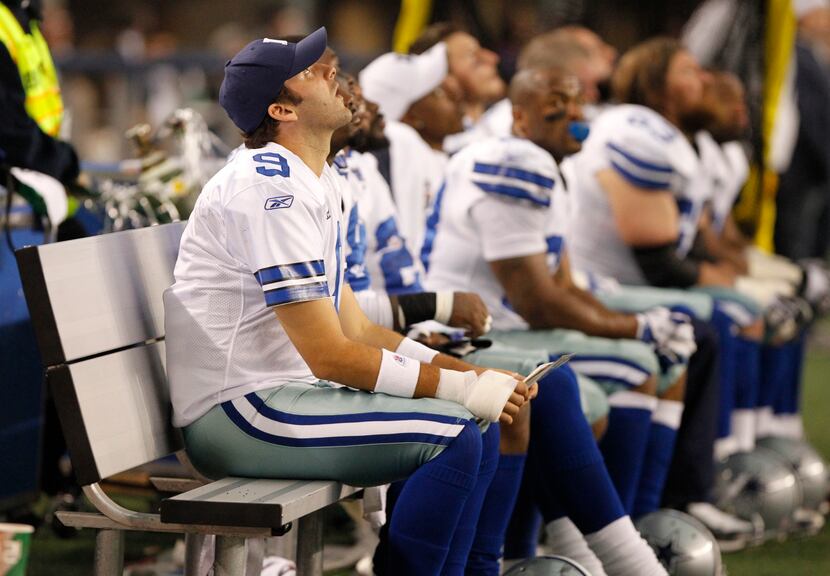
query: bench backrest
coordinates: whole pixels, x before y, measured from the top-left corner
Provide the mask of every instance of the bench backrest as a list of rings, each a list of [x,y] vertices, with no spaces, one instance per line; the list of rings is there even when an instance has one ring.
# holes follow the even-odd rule
[[[16,252],[24,290],[50,388],[54,397],[78,481],[84,485],[162,457],[182,448],[181,436],[171,427],[169,395],[164,372],[163,317],[162,292],[173,283],[173,271],[184,222],[22,249]]]

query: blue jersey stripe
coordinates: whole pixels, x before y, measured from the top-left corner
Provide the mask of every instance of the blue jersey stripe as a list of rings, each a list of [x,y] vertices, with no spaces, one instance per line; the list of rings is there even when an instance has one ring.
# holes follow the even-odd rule
[[[550,190],[555,186],[555,180],[537,173],[519,168],[478,162],[475,162],[473,172],[484,174],[502,176],[507,178],[511,178],[538,185]]]
[[[652,190],[664,190],[669,188],[671,183],[667,180],[654,180],[646,179],[634,174],[613,160],[611,162],[612,167],[621,175],[632,184],[639,187]]]
[[[436,194],[429,214],[426,221],[426,230],[421,250],[420,257],[424,268],[428,273],[429,269],[429,261],[434,244],[438,225],[440,221],[442,204],[444,194],[447,182],[443,182]]]
[[[560,254],[563,246],[564,240],[562,236],[551,236],[546,239],[548,249],[548,253],[553,254]]]
[[[549,207],[551,203],[548,198],[541,198],[533,195],[523,188],[511,186],[503,184],[496,184],[478,181],[472,182],[485,192],[528,201],[541,206]]]
[[[671,166],[667,165],[651,163],[641,159],[624,150],[618,146],[610,142],[606,144],[608,148],[624,157],[627,160],[636,166],[648,170],[650,170],[667,174],[671,174],[675,171]]]
[[[255,273],[258,282],[263,286],[267,284],[284,280],[308,278],[325,274],[325,268],[323,260],[317,260],[313,261],[300,262],[284,265],[278,265],[261,269]]]
[[[271,420],[287,424],[300,425],[313,425],[381,421],[396,421],[423,420],[448,424],[463,424],[465,420],[457,417],[420,412],[366,412],[350,414],[318,415],[307,415],[293,414],[281,411],[267,405],[265,401],[257,393],[247,393],[244,398],[263,416]],[[353,394],[360,394],[364,393],[351,390],[343,390]]]
[[[316,282],[314,283],[304,284],[274,289],[264,293],[266,306],[272,306],[301,301],[317,299],[330,296],[327,282]]]
[[[243,431],[253,437],[266,442],[280,445],[300,447],[316,447],[366,445],[402,443],[425,443],[440,446],[445,446],[453,440],[455,436],[444,436],[421,433],[384,434],[360,436],[350,436],[311,438],[299,438],[274,435],[257,428],[247,421],[236,409],[231,402],[224,402],[221,407],[233,423]]]
[[[341,236],[341,230],[340,223],[338,220],[337,227],[337,239],[335,247],[335,252],[337,263],[335,280],[334,301],[335,308],[339,313],[340,297],[340,290],[342,281],[341,274],[341,253],[342,249]],[[328,292],[328,288],[326,286],[326,292]]]

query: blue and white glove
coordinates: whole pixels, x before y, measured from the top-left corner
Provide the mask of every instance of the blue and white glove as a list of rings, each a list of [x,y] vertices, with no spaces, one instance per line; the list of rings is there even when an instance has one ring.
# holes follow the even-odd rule
[[[651,344],[660,358],[662,364],[667,364],[671,365],[686,362],[696,350],[694,331],[689,314],[679,311],[673,311],[664,307],[656,307],[636,315],[638,324],[637,333],[637,338],[642,341]]]

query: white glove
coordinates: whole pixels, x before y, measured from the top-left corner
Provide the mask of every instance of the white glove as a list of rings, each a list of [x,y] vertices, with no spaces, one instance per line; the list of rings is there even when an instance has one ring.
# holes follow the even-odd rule
[[[465,407],[475,416],[492,422],[497,422],[512,393],[515,389],[518,383],[516,379],[504,373],[488,370],[479,376],[473,371],[463,372],[441,369],[439,383],[436,392],[436,398],[452,401]]]
[[[638,324],[637,338],[645,342],[653,345],[658,354],[663,356],[672,363],[686,361],[696,350],[696,346],[693,327],[689,316],[681,312],[674,312],[664,307],[656,307],[636,315]]]

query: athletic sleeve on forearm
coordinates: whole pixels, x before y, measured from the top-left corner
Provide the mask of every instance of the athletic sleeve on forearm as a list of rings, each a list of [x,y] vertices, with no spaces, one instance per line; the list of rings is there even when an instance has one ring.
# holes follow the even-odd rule
[[[0,148],[6,153],[6,162],[11,165],[44,173],[55,178],[64,183],[72,182],[77,178],[79,171],[78,161],[75,151],[69,143],[53,138],[42,131],[37,124],[28,114],[25,108],[25,94],[17,68],[4,44],[0,43]]]
[[[690,260],[679,258],[676,252],[676,246],[671,243],[660,246],[633,248],[634,256],[643,273],[650,285],[660,287],[686,288],[697,284],[699,277],[699,265]]]

